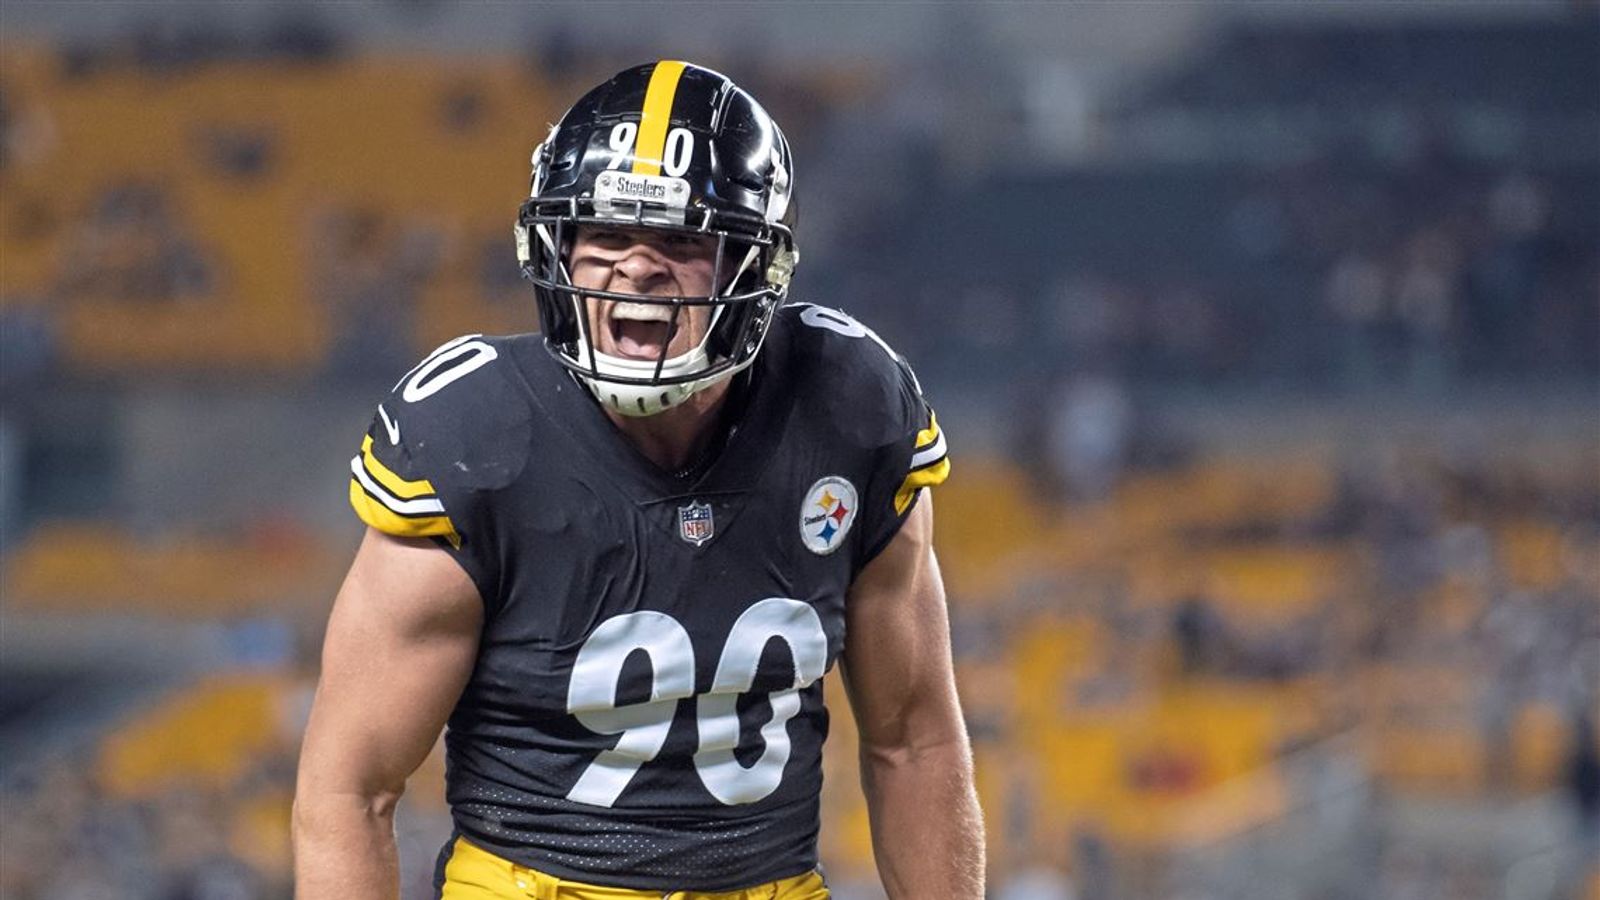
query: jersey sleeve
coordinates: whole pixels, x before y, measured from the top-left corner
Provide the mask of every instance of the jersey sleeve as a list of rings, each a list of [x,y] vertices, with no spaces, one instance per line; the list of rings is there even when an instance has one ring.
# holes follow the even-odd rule
[[[408,447],[390,436],[400,434],[395,421],[380,402],[371,425],[350,465],[352,475],[349,486],[349,500],[358,517],[368,526],[393,536],[414,538],[433,537],[443,539],[454,548],[461,548],[461,535],[445,507],[444,500]]]
[[[923,396],[915,375],[904,359],[896,355],[894,359],[897,371],[897,399],[888,412],[891,441],[879,450],[867,498],[866,562],[872,560],[893,538],[913,508],[922,490],[939,485],[947,479],[951,469],[946,438],[934,411]]]
[[[472,578],[490,609],[500,594],[505,557],[502,545],[507,529],[497,492],[512,481],[524,463],[529,443],[527,422],[503,363],[497,364],[504,347],[500,340],[473,335],[447,343],[421,362],[380,403],[351,463],[348,498],[357,516],[368,526],[395,537],[431,539],[448,552]]]
[[[926,427],[919,428],[912,442],[912,450],[906,473],[895,493],[893,502],[896,515],[903,517],[908,513],[920,489],[939,485],[947,479],[950,469],[946,440],[932,408],[923,403],[926,416]]]

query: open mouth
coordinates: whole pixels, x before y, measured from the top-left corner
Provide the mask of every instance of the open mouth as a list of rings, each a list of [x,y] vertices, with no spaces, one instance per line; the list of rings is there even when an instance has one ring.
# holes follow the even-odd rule
[[[677,331],[670,311],[665,308],[642,304],[619,303],[612,311],[609,322],[612,344],[617,354],[626,358],[655,360],[661,357]]]

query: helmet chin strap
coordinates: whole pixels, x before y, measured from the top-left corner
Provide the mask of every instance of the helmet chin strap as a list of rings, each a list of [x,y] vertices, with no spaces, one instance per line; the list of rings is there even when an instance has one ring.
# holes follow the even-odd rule
[[[656,361],[619,357],[594,351],[593,355],[585,342],[579,346],[579,362],[584,370],[574,372],[589,388],[602,405],[618,414],[630,417],[650,416],[681,404],[694,394],[716,383],[729,373],[681,383],[655,385],[626,383],[608,379],[607,375],[619,378],[650,378],[656,373]],[[688,374],[708,368],[708,357],[703,343],[694,349],[664,362],[661,366],[661,375],[668,378]],[[599,373],[599,377],[588,373],[590,368]]]
[[[586,376],[579,375],[603,406],[621,415],[632,418],[648,417],[681,405],[695,394],[728,378],[734,373],[730,370],[708,378],[686,383],[653,387],[636,385],[627,385],[598,381]]]

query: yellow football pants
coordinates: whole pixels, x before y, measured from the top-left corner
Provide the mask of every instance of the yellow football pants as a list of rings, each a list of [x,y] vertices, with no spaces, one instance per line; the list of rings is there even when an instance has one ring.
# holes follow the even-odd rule
[[[749,888],[727,892],[653,891],[601,886],[566,880],[513,863],[458,837],[446,866],[442,900],[828,900],[830,895],[820,874],[812,872]]]

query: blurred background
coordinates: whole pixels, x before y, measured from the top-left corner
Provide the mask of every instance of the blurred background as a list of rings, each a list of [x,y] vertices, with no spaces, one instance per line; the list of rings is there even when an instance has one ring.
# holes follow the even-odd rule
[[[0,6],[0,893],[7,898],[281,898],[289,895],[287,822],[295,760],[327,611],[361,528],[344,503],[347,464],[382,392],[431,347],[457,333],[531,331],[536,319],[509,240],[533,145],[578,94],[621,67],[678,56],[721,69],[763,99],[795,144],[804,261],[793,294],[858,314],[912,360],[953,441],[954,475],[939,492],[939,543],[989,833],[991,896],[1005,900],[1447,900],[1600,899],[1600,14],[1592,2],[921,5],[392,3],[21,3]],[[834,717],[823,849],[840,900],[878,897],[848,715]],[[449,830],[436,757],[416,777],[399,819],[408,898],[424,896],[433,855]]]

